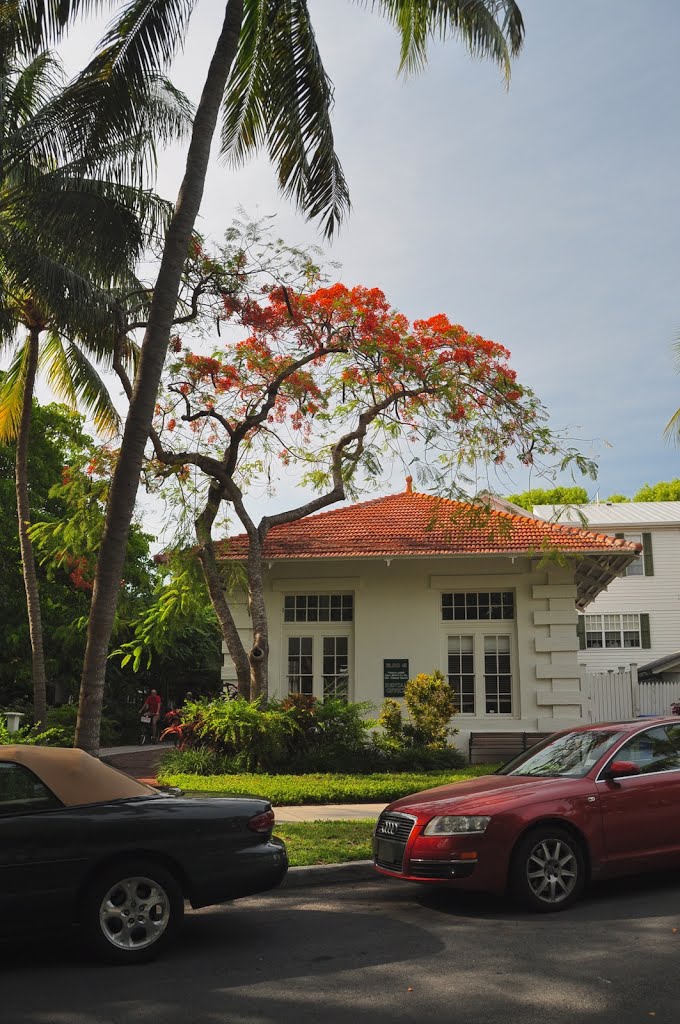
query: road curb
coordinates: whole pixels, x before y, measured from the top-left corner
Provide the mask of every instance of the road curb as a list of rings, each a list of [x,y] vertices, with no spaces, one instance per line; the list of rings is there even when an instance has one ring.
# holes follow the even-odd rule
[[[282,888],[297,888],[318,885],[345,883],[360,881],[380,880],[380,877],[373,867],[373,862],[369,860],[362,860],[336,864],[302,866],[289,868]]]

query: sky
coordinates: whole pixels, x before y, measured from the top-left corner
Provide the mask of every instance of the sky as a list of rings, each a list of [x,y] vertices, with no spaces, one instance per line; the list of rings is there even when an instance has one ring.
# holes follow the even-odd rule
[[[680,476],[680,449],[663,440],[663,427],[680,402],[673,343],[680,331],[680,204],[679,200],[680,2],[667,0],[519,0],[526,24],[526,47],[515,62],[509,92],[494,64],[472,61],[457,41],[433,45],[428,69],[416,78],[396,78],[399,51],[396,33],[371,10],[346,0],[309,0],[323,61],[335,85],[334,131],[353,199],[352,215],[327,253],[342,265],[342,281],[381,287],[392,303],[412,319],[444,312],[455,322],[509,347],[520,381],[533,387],[549,410],[553,428],[565,428],[600,465],[598,482],[585,481],[590,497],[634,493],[641,485]],[[213,157],[198,228],[218,241],[241,206],[253,217],[276,214],[276,232],[292,243],[320,243],[319,233],[278,194],[272,169],[263,157],[234,173]],[[200,0],[185,48],[170,74],[176,84],[196,100],[224,7],[220,0]],[[106,21],[78,24],[61,50],[70,70],[76,71],[91,53]],[[157,189],[174,199],[185,163],[182,149],[162,153]],[[544,485],[524,472],[515,473],[508,490]],[[287,482],[272,508],[285,507],[293,486]],[[402,479],[384,483],[384,492],[403,488]]]

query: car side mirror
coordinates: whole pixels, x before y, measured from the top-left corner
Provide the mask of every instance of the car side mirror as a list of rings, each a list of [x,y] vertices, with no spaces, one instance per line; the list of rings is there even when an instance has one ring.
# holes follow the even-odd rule
[[[636,775],[640,773],[640,768],[635,762],[623,760],[612,761],[603,774],[604,779],[614,779]]]

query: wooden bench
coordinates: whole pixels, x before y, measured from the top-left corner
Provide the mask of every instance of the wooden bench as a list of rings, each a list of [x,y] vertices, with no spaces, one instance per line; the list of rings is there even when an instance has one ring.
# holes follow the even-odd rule
[[[505,762],[528,749],[547,737],[551,733],[515,732],[472,732],[469,739],[469,756],[470,764]]]

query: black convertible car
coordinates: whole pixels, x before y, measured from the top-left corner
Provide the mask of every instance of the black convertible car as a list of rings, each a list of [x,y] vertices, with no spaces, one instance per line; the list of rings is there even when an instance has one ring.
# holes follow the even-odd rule
[[[171,940],[181,925],[185,899],[195,908],[227,901],[268,890],[280,884],[288,868],[285,844],[272,836],[275,817],[269,802],[255,798],[190,799],[164,793],[138,782],[80,750],[17,745],[0,747],[0,937],[11,938],[25,928],[31,931],[79,925],[92,951],[111,962],[130,963],[151,959]]]

